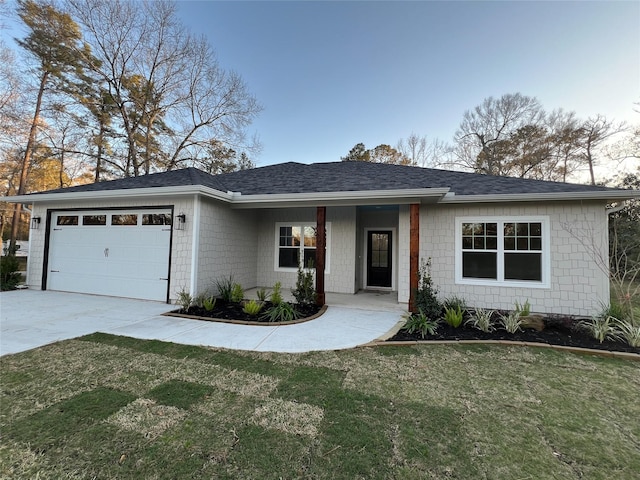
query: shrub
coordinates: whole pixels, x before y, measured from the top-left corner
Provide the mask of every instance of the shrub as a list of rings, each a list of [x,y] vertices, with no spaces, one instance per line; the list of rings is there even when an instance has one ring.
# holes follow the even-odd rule
[[[279,303],[275,304],[264,313],[261,318],[269,321],[270,322],[285,322],[294,320],[300,317],[300,315],[291,304],[287,302],[282,301]]]
[[[426,261],[422,260],[418,273],[418,288],[415,293],[415,307],[418,312],[423,312],[428,318],[440,318],[442,314],[442,306],[437,298],[437,291],[433,285],[430,273],[431,265],[431,260],[430,258]]]
[[[182,310],[186,312],[193,303],[194,300],[192,295],[184,287],[179,291],[177,293],[176,304],[180,306]]]
[[[244,304],[243,308],[243,312],[253,316],[258,314],[262,308],[263,304],[255,300],[250,300]]]
[[[615,320],[615,327],[618,332],[617,334],[619,338],[624,340],[629,346],[634,347],[640,347],[640,325],[633,325],[630,321],[626,320]]]
[[[482,332],[489,333],[495,330],[495,328],[492,322],[493,311],[480,308],[474,310],[474,312],[471,316],[466,322],[466,324],[470,324],[472,327],[482,331]]]
[[[405,316],[406,321],[403,327],[403,330],[410,334],[418,333],[424,339],[428,335],[433,335],[436,333],[439,323],[438,319],[431,319],[422,312],[417,313],[410,313]]]
[[[225,301],[228,302],[232,301],[232,295],[235,283],[232,275],[228,275],[230,276],[217,280],[216,281],[216,287],[219,297]]]
[[[16,254],[8,254],[8,248],[4,247],[5,255],[0,258],[0,290],[4,291],[7,290],[14,290],[20,282],[21,278],[19,271],[19,261],[15,255]]]
[[[614,317],[608,315],[606,316],[595,316],[590,319],[579,322],[579,326],[586,330],[590,335],[601,343],[606,339],[617,340],[620,336],[616,327],[620,321]]]
[[[302,305],[313,304],[316,300],[316,292],[314,286],[313,270],[309,269],[304,270],[300,267],[298,267],[296,287],[297,288],[290,290],[296,300],[297,303]]]
[[[270,297],[270,301],[273,305],[277,305],[283,302],[283,300],[281,292],[281,282],[276,282],[271,293]]]
[[[230,301],[235,303],[239,303],[243,300],[244,296],[244,291],[241,285],[237,283],[233,283],[230,299]]]
[[[463,316],[463,312],[459,305],[455,307],[445,307],[444,319],[446,323],[454,328],[458,328],[462,324]]]
[[[616,302],[613,302],[608,305],[605,304],[601,304],[601,310],[597,317],[613,317],[614,319],[623,320],[628,318],[628,312],[624,305]]]
[[[517,300],[515,303],[515,310],[519,315],[524,316],[529,316],[530,314],[530,309],[531,305],[527,299],[524,304],[521,305]]]
[[[444,300],[443,305],[446,308],[459,308],[459,309],[464,311],[467,307],[466,302],[463,298],[455,296],[451,296],[453,297],[449,297]]]
[[[514,311],[507,314],[508,315],[500,314],[500,318],[499,322],[502,328],[509,333],[515,333],[521,329],[522,320],[519,312]]]
[[[204,299],[203,299],[202,303],[202,307],[208,312],[210,312],[215,308],[216,300],[213,296],[211,296]]]
[[[267,292],[265,288],[261,288],[256,291],[256,295],[257,295],[259,301],[264,302],[266,301],[267,293]]]

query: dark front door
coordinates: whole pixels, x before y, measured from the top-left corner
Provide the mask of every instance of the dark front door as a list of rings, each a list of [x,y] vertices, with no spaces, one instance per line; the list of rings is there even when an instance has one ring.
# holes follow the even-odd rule
[[[392,231],[368,231],[367,242],[367,286],[372,287],[392,287]]]

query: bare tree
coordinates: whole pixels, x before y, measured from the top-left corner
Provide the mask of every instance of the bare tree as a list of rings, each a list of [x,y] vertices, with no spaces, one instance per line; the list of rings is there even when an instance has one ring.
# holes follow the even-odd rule
[[[463,168],[467,168],[479,173],[498,175],[506,175],[501,155],[504,144],[515,131],[526,126],[537,126],[544,120],[544,111],[536,98],[525,96],[519,93],[506,94],[497,99],[490,97],[484,100],[482,104],[464,113],[463,119],[454,137],[456,145],[455,152],[457,165]]]
[[[580,135],[581,157],[583,162],[588,166],[591,184],[596,185],[594,168],[598,160],[598,152],[600,147],[613,136],[625,131],[627,126],[623,123],[617,123],[612,121],[601,115],[597,115],[587,119],[580,127]]]
[[[195,38],[187,33],[177,17],[175,3],[166,0],[133,2],[121,0],[67,0],[69,9],[82,25],[99,61],[92,64],[92,70],[103,93],[93,96],[99,98],[108,97],[108,104],[116,114],[109,128],[119,133],[113,136],[112,149],[124,152],[124,163],[110,162],[126,176],[135,176],[157,170],[167,170],[186,164],[192,164],[208,142],[215,140],[225,143],[231,148],[236,148],[244,143],[244,130],[261,109],[238,75],[224,70],[219,66],[209,44],[202,38]]]

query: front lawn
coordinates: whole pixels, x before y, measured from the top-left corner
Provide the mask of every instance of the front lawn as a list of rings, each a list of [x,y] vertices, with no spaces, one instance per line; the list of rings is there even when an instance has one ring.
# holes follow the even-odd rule
[[[306,354],[263,354],[216,350],[98,334],[0,358],[0,478],[146,478],[303,478],[610,479],[635,479],[640,468],[640,362],[582,356],[543,349],[494,346],[391,346]]]

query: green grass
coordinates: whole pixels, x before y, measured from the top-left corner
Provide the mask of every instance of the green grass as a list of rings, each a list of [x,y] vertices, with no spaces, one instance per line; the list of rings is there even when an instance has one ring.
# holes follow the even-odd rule
[[[291,479],[375,478],[538,479],[635,479],[640,468],[640,431],[638,397],[640,389],[640,363],[570,354],[541,349],[495,346],[397,346],[302,354],[251,353],[219,350],[96,334],[0,358],[0,478],[87,478],[110,479],[230,478]]]

